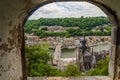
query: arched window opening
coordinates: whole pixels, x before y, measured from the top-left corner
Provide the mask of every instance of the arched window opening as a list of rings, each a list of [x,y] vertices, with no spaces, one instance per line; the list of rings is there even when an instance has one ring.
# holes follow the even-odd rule
[[[42,7],[37,10],[34,14],[30,16],[24,27],[25,33],[26,48],[25,49],[26,53],[27,65],[27,72],[28,76],[86,76],[99,76],[103,75],[104,76],[108,76],[109,74],[108,70],[109,64],[109,55],[110,53],[111,31],[112,26],[107,16],[97,7],[89,3],[85,2],[55,2]]]

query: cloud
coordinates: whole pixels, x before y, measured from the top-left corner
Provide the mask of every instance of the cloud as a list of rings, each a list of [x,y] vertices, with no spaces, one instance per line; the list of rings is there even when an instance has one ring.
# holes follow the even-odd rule
[[[63,17],[61,18],[68,17],[77,17],[75,18],[83,16],[87,17],[91,16],[89,17],[100,16],[106,16],[99,8],[92,4],[85,2],[56,2],[54,3],[48,4],[42,7],[41,7],[33,13],[34,14],[30,16],[29,19],[38,19],[42,17],[45,18],[59,18]]]
[[[79,3],[73,2],[66,2],[62,3],[56,3],[57,6],[62,8],[66,11],[70,11],[71,12],[76,11],[83,10],[83,8],[80,4],[79,6]],[[76,7],[76,5],[77,5],[77,6]]]

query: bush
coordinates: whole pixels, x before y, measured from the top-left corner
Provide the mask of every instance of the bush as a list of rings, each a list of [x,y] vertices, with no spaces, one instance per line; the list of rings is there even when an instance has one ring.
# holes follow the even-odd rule
[[[91,76],[100,75],[100,69],[98,68],[90,70],[89,70],[87,74],[87,75]]]
[[[65,70],[65,76],[76,76],[80,75],[77,65],[68,65]]]
[[[108,66],[104,66],[100,72],[101,75],[108,75]]]
[[[54,67],[50,64],[51,59],[52,61],[52,56],[51,56],[49,48],[47,43],[42,43],[44,44],[33,45],[35,46],[28,46],[30,47],[26,46],[25,49],[26,47],[25,52],[27,60],[27,72],[28,76],[33,76],[31,77],[38,76],[65,76],[65,73],[58,69]]]
[[[109,61],[109,57],[108,55],[107,59],[103,60],[99,60],[97,63],[97,65],[95,69],[89,70],[87,74],[85,74],[91,76],[98,75],[106,75],[107,77],[108,73],[108,67]]]

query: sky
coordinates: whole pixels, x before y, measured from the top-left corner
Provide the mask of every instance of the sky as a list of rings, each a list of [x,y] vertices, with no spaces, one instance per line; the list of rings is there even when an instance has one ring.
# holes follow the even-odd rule
[[[62,18],[69,17],[73,17],[77,18],[82,16],[87,17],[91,17],[102,16],[106,16],[106,14],[100,9],[96,6],[90,3],[84,2],[56,2],[52,3],[45,5],[42,7],[41,7],[34,12],[29,18],[29,19],[33,19],[46,18]]]

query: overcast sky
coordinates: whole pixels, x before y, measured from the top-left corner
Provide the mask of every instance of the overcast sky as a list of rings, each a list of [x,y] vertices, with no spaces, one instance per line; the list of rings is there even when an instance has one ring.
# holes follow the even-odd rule
[[[83,16],[88,17],[102,16],[106,16],[100,9],[92,4],[85,2],[54,2],[56,3],[51,3],[39,8],[39,9],[34,12],[29,18],[30,19],[38,19],[42,17],[43,18],[58,18],[71,17],[75,17],[75,18]]]

